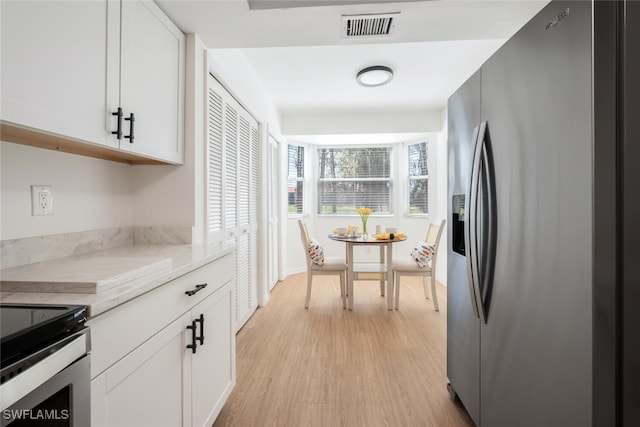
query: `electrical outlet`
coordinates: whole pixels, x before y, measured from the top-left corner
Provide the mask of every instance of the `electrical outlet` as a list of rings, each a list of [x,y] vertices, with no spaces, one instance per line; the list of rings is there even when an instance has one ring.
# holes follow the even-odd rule
[[[53,215],[53,201],[52,186],[41,186],[31,185],[32,205],[32,216]]]

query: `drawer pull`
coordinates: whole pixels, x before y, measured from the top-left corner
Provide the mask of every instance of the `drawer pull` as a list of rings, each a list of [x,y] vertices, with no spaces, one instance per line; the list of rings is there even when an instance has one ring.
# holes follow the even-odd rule
[[[135,118],[134,113],[130,113],[129,117],[124,119],[125,121],[129,121],[130,122],[129,126],[129,130],[130,134],[128,136],[124,136],[125,139],[129,139],[129,143],[134,143],[134,126]]]
[[[194,354],[196,353],[197,345],[196,341],[197,341],[196,333],[196,328],[197,328],[196,324],[196,320],[193,320],[191,325],[187,326],[186,329],[190,329],[191,330],[191,334],[192,344],[188,344],[185,348],[191,349]]]
[[[194,322],[199,322],[200,324],[200,336],[196,338],[199,342],[200,345],[203,345],[204,339],[204,315],[201,313],[199,317],[200,318],[195,319]]]
[[[112,112],[112,116],[117,116],[117,130],[110,133],[115,134],[118,140],[122,139],[123,134],[122,129],[122,125],[123,111],[121,107],[118,107],[116,112]]]
[[[186,295],[191,296],[195,294],[206,287],[208,285],[207,283],[203,283],[195,286],[195,289],[191,290],[185,292]]]

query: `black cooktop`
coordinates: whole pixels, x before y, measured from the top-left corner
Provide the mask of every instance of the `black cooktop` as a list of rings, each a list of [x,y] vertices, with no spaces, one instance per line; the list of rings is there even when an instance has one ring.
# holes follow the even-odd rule
[[[39,350],[84,328],[87,317],[87,306],[36,304],[29,305],[1,303],[0,308],[0,322],[1,338],[0,342],[1,368],[8,366],[21,359]]]

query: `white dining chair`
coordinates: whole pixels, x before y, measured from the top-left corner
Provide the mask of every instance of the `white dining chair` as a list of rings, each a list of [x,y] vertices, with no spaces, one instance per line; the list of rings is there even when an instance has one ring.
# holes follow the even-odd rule
[[[427,280],[429,278],[431,282],[431,294],[435,311],[439,311],[436,288],[436,269],[437,257],[439,250],[439,245],[446,221],[443,219],[439,225],[431,223],[429,226],[426,237],[425,242],[433,245],[433,256],[428,265],[424,267],[420,267],[410,256],[393,260],[395,296],[395,309],[399,308],[399,295],[401,276],[418,276],[423,278],[423,286],[426,299],[429,299]]]
[[[344,259],[335,257],[325,257],[323,265],[318,265],[312,261],[308,253],[308,249],[311,238],[305,223],[301,218],[298,222],[307,268],[307,291],[306,295],[305,308],[309,307],[312,285],[313,276],[320,275],[339,275],[341,296],[343,303],[343,308],[346,308],[346,285],[347,265]]]

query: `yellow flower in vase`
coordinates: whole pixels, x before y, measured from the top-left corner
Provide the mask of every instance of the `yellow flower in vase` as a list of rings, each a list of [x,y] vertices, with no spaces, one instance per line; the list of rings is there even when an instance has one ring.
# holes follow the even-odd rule
[[[361,219],[362,223],[362,238],[367,240],[368,236],[367,227],[367,223],[368,217],[372,211],[371,210],[370,208],[362,207],[357,209],[356,210],[356,211],[359,215]]]

